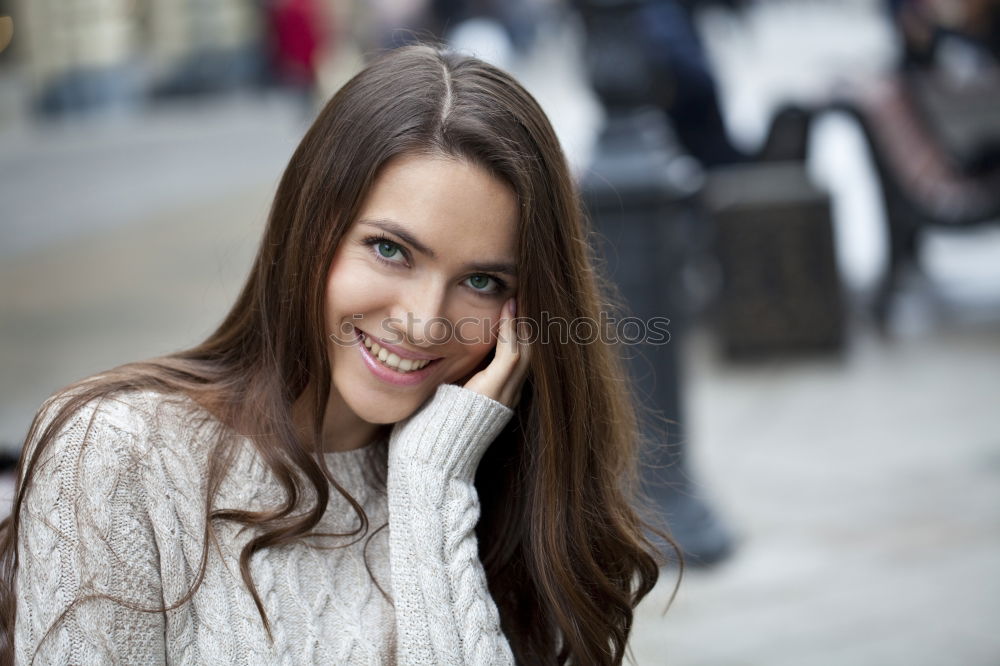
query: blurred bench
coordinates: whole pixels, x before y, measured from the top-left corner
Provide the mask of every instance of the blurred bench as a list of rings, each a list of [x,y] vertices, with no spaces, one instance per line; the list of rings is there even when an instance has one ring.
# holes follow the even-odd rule
[[[930,73],[908,73],[858,85],[843,93],[833,109],[847,111],[858,120],[866,136],[882,190],[888,238],[888,265],[872,303],[876,321],[884,332],[891,315],[892,301],[904,270],[919,267],[920,235],[928,228],[960,229],[1000,221],[1000,106],[1000,78],[957,86]]]

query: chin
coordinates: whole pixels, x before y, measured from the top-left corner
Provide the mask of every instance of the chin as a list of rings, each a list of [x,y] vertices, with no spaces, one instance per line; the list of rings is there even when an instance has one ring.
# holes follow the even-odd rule
[[[381,393],[365,391],[348,393],[345,397],[348,406],[358,418],[368,423],[383,425],[394,424],[411,416],[436,392],[436,385],[433,390],[418,395],[394,396]]]

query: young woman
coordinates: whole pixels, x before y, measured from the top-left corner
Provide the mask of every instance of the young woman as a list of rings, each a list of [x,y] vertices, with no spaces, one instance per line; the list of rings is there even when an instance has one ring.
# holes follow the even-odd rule
[[[234,307],[215,333],[194,349],[121,367],[71,386],[46,403],[28,433],[13,510],[0,533],[0,605],[4,661],[48,663],[189,663],[620,664],[637,604],[656,582],[659,564],[634,508],[635,418],[615,349],[599,339],[587,344],[532,339],[515,321],[596,319],[604,306],[576,196],[557,139],[538,104],[508,75],[474,59],[416,45],[388,53],[356,76],[328,103],[295,152],[282,178],[252,272]]]

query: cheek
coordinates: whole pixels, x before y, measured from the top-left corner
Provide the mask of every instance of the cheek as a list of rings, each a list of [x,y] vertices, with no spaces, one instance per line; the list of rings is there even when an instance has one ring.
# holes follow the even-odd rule
[[[326,309],[328,324],[335,325],[339,319],[350,318],[353,314],[363,314],[379,306],[390,297],[392,284],[385,284],[385,277],[368,269],[362,262],[348,261],[334,262],[328,275],[326,287]]]
[[[463,378],[478,368],[483,361],[488,357],[494,346],[492,345],[476,344],[478,345],[463,345],[460,353],[455,355],[456,361],[445,380],[446,384]]]
[[[365,291],[362,287],[371,280],[371,272],[360,262],[350,257],[343,257],[333,262],[328,273],[326,285],[328,296],[338,297],[361,294]]]
[[[454,372],[457,377],[452,377],[447,381],[452,381],[467,374],[476,368],[483,360],[487,358],[496,345],[496,325],[490,324],[498,319],[498,315],[485,318],[470,318],[460,319],[455,328],[455,338],[451,354],[457,361]]]

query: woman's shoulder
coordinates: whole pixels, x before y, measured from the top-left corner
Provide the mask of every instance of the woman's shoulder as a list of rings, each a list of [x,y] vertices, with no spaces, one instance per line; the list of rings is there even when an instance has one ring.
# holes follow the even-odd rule
[[[46,437],[45,458],[76,453],[102,457],[110,464],[149,463],[169,451],[172,458],[204,458],[211,427],[220,425],[208,412],[188,396],[154,389],[138,389],[134,388],[102,391],[83,385],[60,391],[45,401],[39,411],[30,441],[26,445],[25,455],[30,455],[41,440]]]
[[[64,411],[69,410],[69,418],[76,420],[84,418],[104,426],[110,426],[136,436],[148,434],[154,428],[180,426],[184,420],[206,412],[187,395],[150,388],[102,389],[83,384],[58,391],[45,400],[39,411],[40,422],[47,425]]]
[[[23,529],[31,531],[33,526],[50,519],[52,512],[77,514],[96,521],[121,520],[138,521],[151,527],[166,526],[194,534],[203,528],[204,496],[208,481],[214,428],[201,426],[219,423],[189,397],[144,388],[99,392],[95,395],[86,389],[62,391],[51,398],[41,408],[35,430],[25,448],[21,469],[30,479],[24,487]]]

